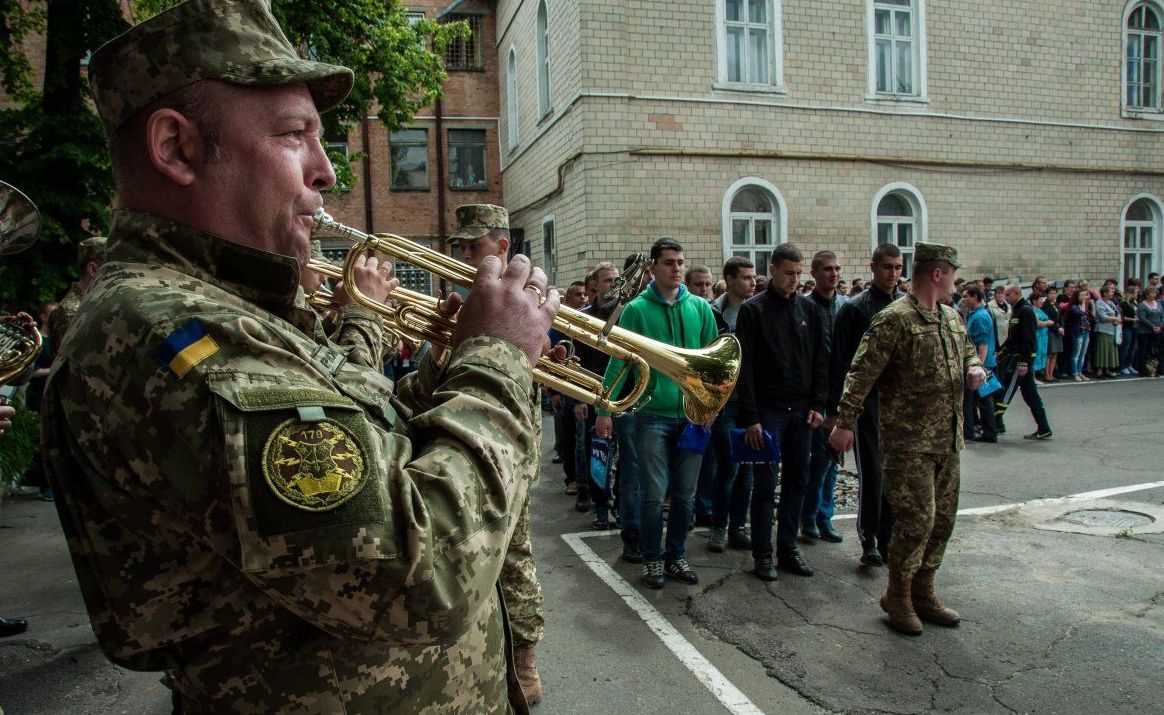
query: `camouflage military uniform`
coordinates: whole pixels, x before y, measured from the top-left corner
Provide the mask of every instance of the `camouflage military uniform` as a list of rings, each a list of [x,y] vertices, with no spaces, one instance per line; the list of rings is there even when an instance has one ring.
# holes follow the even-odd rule
[[[61,341],[79,308],[83,295],[78,283],[73,283],[64,297],[58,302],[58,306],[48,317],[49,333],[55,342]]]
[[[958,499],[959,476],[959,451],[963,446],[961,425],[963,389],[966,371],[979,364],[975,349],[954,309],[941,304],[936,311],[923,308],[912,294],[891,304],[875,316],[859,346],[846,381],[837,419],[837,428],[852,430],[863,408],[865,398],[876,384],[880,401],[880,445],[883,452],[886,493],[896,519],[891,539],[890,568],[908,579],[920,569],[935,570],[939,566],[953,528]]]
[[[392,384],[378,373],[355,366],[323,335],[315,314],[299,306],[296,261],[218,239],[150,214],[124,210],[116,213],[108,263],[91,288],[53,368],[44,405],[46,458],[60,514],[98,642],[110,659],[137,670],[166,670],[186,713],[503,712],[526,707],[506,662],[506,629],[496,584],[516,520],[511,515],[527,497],[527,479],[537,455],[528,362],[514,345],[484,336],[465,341],[433,380],[429,408],[404,425],[386,398]]]

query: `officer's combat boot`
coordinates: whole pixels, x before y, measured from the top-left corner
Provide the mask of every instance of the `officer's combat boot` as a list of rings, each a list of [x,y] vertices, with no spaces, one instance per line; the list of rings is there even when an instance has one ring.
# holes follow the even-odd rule
[[[948,627],[957,626],[960,620],[958,612],[942,604],[936,593],[934,585],[935,570],[921,570],[913,577],[911,592],[912,605],[920,618],[935,624]]]
[[[536,646],[514,648],[514,654],[516,674],[521,688],[528,704],[534,705],[540,702],[542,698],[542,686],[536,666]]]
[[[910,590],[910,582],[902,577],[896,569],[890,569],[886,592],[881,598],[880,602],[881,608],[887,613],[891,625],[896,631],[907,635],[916,636],[922,634],[922,624],[911,603]]]

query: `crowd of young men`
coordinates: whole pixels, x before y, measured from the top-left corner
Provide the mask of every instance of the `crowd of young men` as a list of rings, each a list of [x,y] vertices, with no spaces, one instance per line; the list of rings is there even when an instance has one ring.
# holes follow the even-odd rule
[[[686,556],[686,539],[692,525],[710,526],[708,550],[751,549],[754,574],[761,581],[776,581],[780,571],[806,577],[815,573],[798,549],[798,538],[844,541],[832,525],[838,456],[854,446],[860,491],[857,527],[863,565],[890,565],[891,585],[882,604],[895,628],[906,633],[920,632],[917,616],[945,625],[958,623],[958,614],[939,603],[932,583],[952,522],[951,497],[956,504],[963,392],[976,388],[984,377],[978,353],[956,313],[946,304],[958,264],[956,250],[930,243],[919,250],[908,313],[892,327],[915,323],[925,328],[897,338],[900,344],[914,344],[917,354],[912,362],[887,352],[874,361],[869,342],[878,314],[905,295],[897,290],[904,266],[899,248],[881,245],[870,259],[871,282],[862,290],[855,279],[852,298],[841,291],[842,268],[834,252],[820,251],[810,258],[811,289],[803,290],[804,255],[792,244],[777,246],[766,269],[768,284],[756,291],[757,267],[745,257],[728,259],[717,287],[707,267],[687,267],[682,245],[663,237],[650,250],[653,279],[627,307],[619,325],[672,345],[699,348],[717,333],[735,333],[742,346],[742,368],[737,386],[725,408],[707,425],[690,425],[684,417],[678,387],[653,373],[646,393],[652,397],[640,413],[612,418],[599,414],[594,434],[618,440],[619,503],[625,560],[640,564],[645,585],[662,589],[668,577],[688,585],[699,581]],[[897,460],[883,471],[884,444],[879,440],[881,385],[927,365],[945,380],[934,404],[957,419],[927,423],[915,443],[928,449],[918,454],[907,444],[896,449]],[[732,458],[734,431],[737,444],[761,453],[776,442],[779,460],[740,464]],[[572,472],[580,484],[586,482],[589,458],[584,429],[578,429],[577,460]],[[895,536],[892,513],[906,512],[901,553],[890,549]],[[690,430],[709,430],[705,451],[687,448]],[[593,527],[610,527],[605,493]],[[621,361],[610,360],[603,372],[609,385],[620,373]],[[929,495],[918,494],[927,470],[931,477]],[[577,487],[594,495],[604,491],[592,484]],[[847,379],[851,367],[862,369],[860,380]],[[915,395],[918,389],[894,387],[899,394]],[[899,397],[894,409],[898,420],[903,409]],[[586,356],[587,367],[604,367]],[[610,263],[600,269],[613,275]]]

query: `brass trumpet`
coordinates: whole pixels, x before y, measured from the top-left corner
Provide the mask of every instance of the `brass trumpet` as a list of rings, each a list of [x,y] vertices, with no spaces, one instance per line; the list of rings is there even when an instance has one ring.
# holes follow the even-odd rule
[[[734,335],[721,336],[702,349],[677,348],[616,326],[613,318],[605,322],[574,309],[562,306],[552,326],[564,334],[624,362],[620,378],[634,369],[636,376],[634,389],[625,397],[617,400],[603,385],[603,377],[582,369],[575,359],[561,364],[543,357],[534,368],[534,377],[540,384],[578,400],[617,414],[639,408],[652,369],[674,381],[682,392],[686,418],[699,424],[711,421],[727,402],[738,378],[742,349]],[[370,235],[334,221],[322,208],[314,214],[314,232],[349,240],[360,248],[376,250],[463,287],[472,287],[476,269],[455,259],[393,234]],[[435,298],[398,288],[391,295],[401,306],[387,307],[363,295],[353,281],[347,280],[344,287],[352,299],[397,323],[403,335],[421,335],[437,344],[449,346],[455,321],[440,315]],[[343,275],[351,275],[359,251],[349,251]],[[625,300],[632,295],[627,291],[620,297]]]

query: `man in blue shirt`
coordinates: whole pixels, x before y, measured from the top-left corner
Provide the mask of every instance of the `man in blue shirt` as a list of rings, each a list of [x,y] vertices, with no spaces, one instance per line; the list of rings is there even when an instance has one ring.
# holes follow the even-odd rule
[[[991,371],[996,368],[996,338],[994,318],[986,306],[986,295],[979,283],[975,282],[965,286],[962,293],[964,304],[968,312],[967,331],[977,351],[979,359],[986,370]],[[996,443],[998,439],[991,396],[982,396],[975,390],[966,389],[963,405],[964,415],[963,430],[965,439],[981,442]],[[975,430],[976,422],[982,428],[980,433]]]

